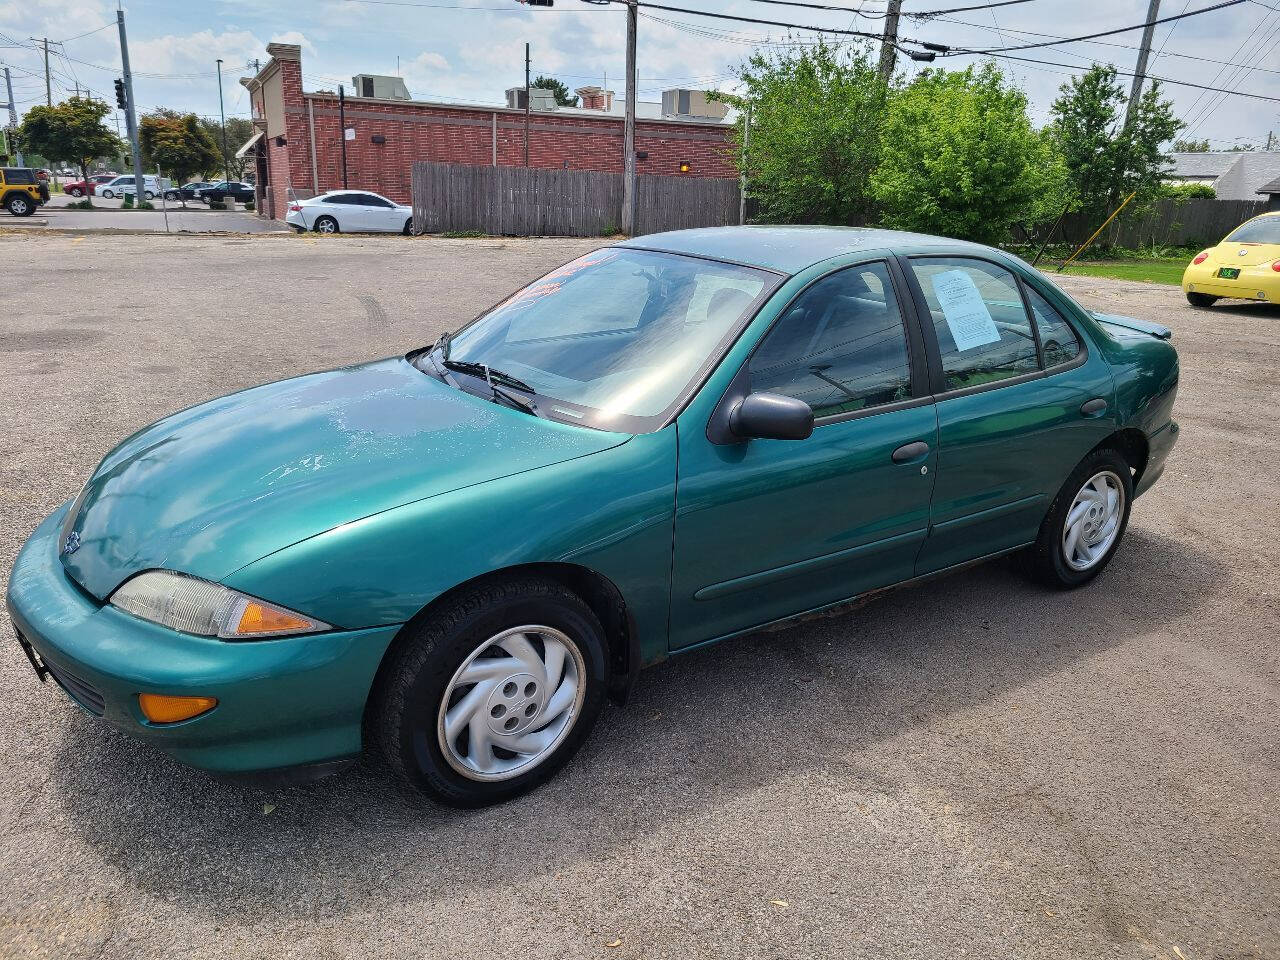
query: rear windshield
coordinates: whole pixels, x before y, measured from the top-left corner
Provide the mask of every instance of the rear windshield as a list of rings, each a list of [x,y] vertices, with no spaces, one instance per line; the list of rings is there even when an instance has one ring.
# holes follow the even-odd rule
[[[1280,216],[1268,216],[1255,219],[1242,225],[1226,238],[1226,242],[1266,244],[1280,244]]]

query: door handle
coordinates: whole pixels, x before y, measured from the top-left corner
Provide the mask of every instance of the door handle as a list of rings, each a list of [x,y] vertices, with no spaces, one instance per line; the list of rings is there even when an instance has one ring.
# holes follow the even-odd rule
[[[920,459],[927,455],[930,449],[928,443],[921,441],[917,441],[900,446],[892,453],[892,461],[899,464],[912,462]]]
[[[1081,405],[1080,410],[1081,414],[1088,417],[1097,417],[1102,415],[1108,409],[1108,404],[1106,400],[1102,398],[1094,398],[1087,401]]]

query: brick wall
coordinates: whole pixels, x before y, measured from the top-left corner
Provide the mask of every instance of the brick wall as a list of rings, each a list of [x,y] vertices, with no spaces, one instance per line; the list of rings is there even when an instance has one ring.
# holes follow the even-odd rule
[[[349,97],[345,105],[347,126],[355,128],[355,139],[347,142],[348,187],[368,189],[405,203],[411,202],[411,166],[415,160],[484,165],[492,164],[495,117],[497,126],[497,164],[518,166],[524,163],[524,113],[520,111],[386,101]],[[287,186],[309,193],[312,189],[311,144],[308,107],[313,110],[319,191],[342,188],[341,139],[337,95],[303,92],[300,60],[273,60],[281,66],[285,146],[274,144],[282,131],[267,129],[267,145],[272,191],[271,215],[282,218]],[[617,117],[594,117],[535,111],[530,117],[529,160],[531,166],[622,172],[623,121]],[[636,150],[648,155],[636,162],[639,174],[677,175],[682,161],[692,165],[687,176],[736,178],[727,127],[690,122],[638,120]],[[375,135],[386,139],[384,143],[371,142]]]

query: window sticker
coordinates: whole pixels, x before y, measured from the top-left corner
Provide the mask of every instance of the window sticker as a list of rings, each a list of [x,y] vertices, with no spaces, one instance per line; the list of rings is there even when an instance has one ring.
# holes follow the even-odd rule
[[[990,313],[971,277],[964,270],[954,269],[935,274],[932,278],[934,292],[942,309],[949,329],[958,350],[962,352],[1000,341],[1000,334]]]

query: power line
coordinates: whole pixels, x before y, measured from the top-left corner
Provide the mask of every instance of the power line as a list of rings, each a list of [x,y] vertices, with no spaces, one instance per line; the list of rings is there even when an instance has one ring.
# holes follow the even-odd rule
[[[1158,18],[1137,24],[1056,41],[1022,45],[1015,47],[1004,48],[1008,50],[1024,50],[1057,45],[1064,42],[1078,42],[1092,39],[1145,28],[1151,25],[1174,21],[1189,17],[1195,16],[1247,2],[1245,0],[1225,0],[1212,6],[1185,13],[1163,18]],[[980,53],[986,53],[994,51],[969,51]]]
[[[1280,103],[1280,97],[1275,97],[1209,86],[1147,74],[1146,78],[1159,82],[1248,98]],[[1091,68],[1080,65],[1056,62],[1016,56],[995,51],[979,51],[959,50],[953,52],[953,56],[978,55],[1044,65],[1061,67],[1076,71],[1086,71]],[[1112,67],[1118,75],[1133,77],[1135,73]]]
[[[999,2],[988,3],[940,10],[916,12],[912,13],[902,12],[901,16],[917,19],[922,19],[939,17],[947,14],[977,10],[985,10],[1029,2],[1032,0],[999,0]]]

